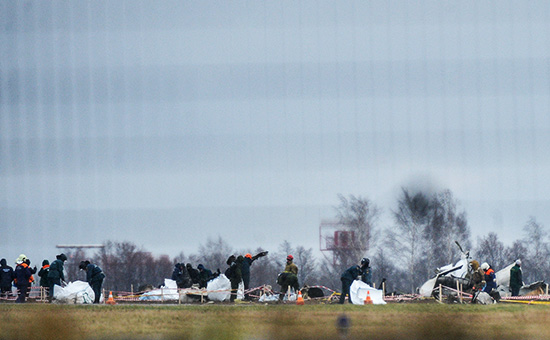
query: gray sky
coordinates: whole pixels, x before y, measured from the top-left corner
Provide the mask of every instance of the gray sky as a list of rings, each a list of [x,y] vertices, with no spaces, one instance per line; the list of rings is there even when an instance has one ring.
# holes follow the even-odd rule
[[[131,241],[157,254],[193,253],[209,237],[222,236],[232,247],[251,251],[260,246],[273,251],[284,240],[318,250],[318,227],[321,220],[334,217],[339,193],[366,196],[382,208],[381,228],[392,225],[390,215],[402,186],[449,188],[467,213],[474,238],[495,230],[506,244],[521,236],[521,228],[531,215],[544,225],[550,225],[550,160],[545,147],[550,144],[550,3],[546,1],[452,1],[321,1],[116,1],[4,1],[0,3],[0,253],[11,262],[23,251],[37,264],[45,257],[53,260],[58,243],[100,243],[106,240]]]

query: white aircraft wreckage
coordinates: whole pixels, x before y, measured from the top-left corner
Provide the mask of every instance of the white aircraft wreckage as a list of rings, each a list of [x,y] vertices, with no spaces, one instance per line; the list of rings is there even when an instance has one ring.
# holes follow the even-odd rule
[[[472,303],[489,304],[498,302],[501,297],[510,297],[511,293],[509,285],[510,277],[510,269],[515,265],[515,262],[496,272],[496,280],[497,288],[490,295],[484,292],[476,291],[473,290],[474,283],[472,279],[474,271],[471,264],[473,259],[470,256],[469,251],[464,251],[458,242],[456,242],[462,253],[461,259],[455,264],[450,264],[436,269],[436,276],[425,282],[419,289],[419,294],[424,297],[428,297],[432,296],[439,298],[440,291],[439,287],[442,286],[441,293],[452,299],[457,297],[472,296]],[[542,295],[548,287],[544,281],[538,281],[524,286],[520,289],[519,296],[527,296]]]

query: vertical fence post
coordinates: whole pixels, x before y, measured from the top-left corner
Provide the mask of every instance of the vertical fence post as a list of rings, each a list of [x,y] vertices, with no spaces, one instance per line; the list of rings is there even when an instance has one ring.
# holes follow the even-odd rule
[[[386,285],[386,284],[384,281],[382,284],[382,289],[383,299],[385,299]]]
[[[443,285],[439,284],[439,302],[442,302],[442,286]]]

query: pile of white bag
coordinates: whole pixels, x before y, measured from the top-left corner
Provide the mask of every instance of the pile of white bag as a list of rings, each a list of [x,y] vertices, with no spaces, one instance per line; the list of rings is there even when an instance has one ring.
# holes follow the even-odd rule
[[[211,280],[207,284],[207,295],[209,300],[219,302],[225,301],[230,299],[230,295],[231,285],[230,281],[224,274],[220,274],[219,276]]]
[[[56,285],[54,287],[54,298],[57,303],[78,304],[93,304],[95,297],[94,292],[90,286],[87,282],[79,281],[74,281],[76,282],[71,282],[64,287]],[[103,295],[100,299],[100,302],[103,298]]]
[[[164,285],[160,288],[149,291],[142,294],[139,299],[141,301],[159,301],[174,300],[178,300],[179,298],[178,288],[176,282],[173,280],[165,278]]]
[[[353,304],[359,305],[363,305],[368,293],[373,303],[374,304],[384,305],[387,303],[383,299],[383,294],[382,290],[379,290],[371,287],[367,284],[359,280],[355,280],[352,284],[350,288],[350,297]]]

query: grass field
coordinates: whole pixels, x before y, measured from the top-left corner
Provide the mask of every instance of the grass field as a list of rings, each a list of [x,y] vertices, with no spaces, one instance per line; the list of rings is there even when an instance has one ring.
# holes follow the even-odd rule
[[[0,339],[7,339],[259,339],[445,339],[550,339],[550,305],[501,304],[490,306],[464,305],[414,304],[395,303],[382,306],[326,305],[308,305],[302,306],[290,305],[226,304],[214,305],[210,304],[182,306],[172,305],[59,305],[29,304],[21,305],[0,303]],[[340,333],[336,322],[344,314],[350,323],[347,335]]]

